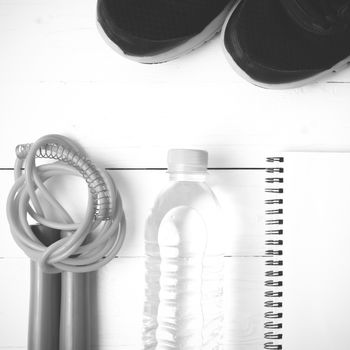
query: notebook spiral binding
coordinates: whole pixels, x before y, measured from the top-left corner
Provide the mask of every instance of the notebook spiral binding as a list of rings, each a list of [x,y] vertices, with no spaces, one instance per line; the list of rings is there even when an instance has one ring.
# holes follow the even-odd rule
[[[267,185],[265,191],[267,197],[265,201],[266,209],[265,213],[266,215],[265,228],[266,239],[265,243],[267,260],[265,262],[266,269],[265,276],[265,304],[264,302],[265,311],[264,315],[265,319],[264,327],[266,331],[264,335],[265,339],[264,349],[271,350],[283,350],[281,342],[283,334],[282,327],[282,319],[283,315],[282,310],[283,304],[282,300],[283,294],[282,290],[283,284],[283,273],[282,269],[283,263],[282,257],[283,253],[283,185],[284,180],[283,177],[284,170],[283,165],[284,159],[281,157],[269,157],[267,160],[268,166],[266,170],[267,176],[265,181]]]

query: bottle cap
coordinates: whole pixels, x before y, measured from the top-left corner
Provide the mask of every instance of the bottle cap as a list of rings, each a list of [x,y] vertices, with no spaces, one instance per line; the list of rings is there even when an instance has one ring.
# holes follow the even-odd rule
[[[171,149],[168,153],[168,172],[206,172],[208,164],[208,152],[203,150],[181,149]]]

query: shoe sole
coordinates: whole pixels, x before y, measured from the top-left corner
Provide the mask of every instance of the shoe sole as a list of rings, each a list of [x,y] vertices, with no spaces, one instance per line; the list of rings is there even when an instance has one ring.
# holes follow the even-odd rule
[[[223,26],[221,37],[221,42],[225,56],[231,66],[236,73],[249,82],[261,88],[277,90],[278,89],[292,89],[304,86],[305,85],[315,83],[324,78],[340,71],[344,69],[350,65],[350,56],[343,60],[339,62],[331,68],[315,75],[309,78],[304,79],[289,83],[273,84],[264,83],[259,81],[255,80],[244,71],[234,60],[230,54],[226,49],[224,40],[225,36],[226,29],[229,21],[233,13],[242,1],[243,0],[238,0],[238,1],[231,10]]]
[[[176,59],[193,51],[212,39],[216,34],[220,32],[228,14],[231,13],[231,10],[237,0],[234,0],[229,3],[221,13],[201,32],[185,42],[163,53],[151,56],[139,56],[129,55],[125,52],[109,38],[98,21],[97,22],[97,27],[100,34],[107,44],[115,51],[119,54],[131,60],[141,63],[147,64],[151,64],[164,63]]]

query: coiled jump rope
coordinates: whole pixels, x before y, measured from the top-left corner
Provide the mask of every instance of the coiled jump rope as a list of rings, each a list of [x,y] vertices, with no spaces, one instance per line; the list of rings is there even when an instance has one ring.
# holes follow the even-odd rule
[[[12,235],[15,241],[32,261],[31,270],[31,288],[28,345],[28,350],[89,350],[91,345],[89,279],[90,272],[97,270],[114,258],[122,246],[125,236],[125,217],[120,196],[111,177],[105,170],[97,168],[87,157],[82,149],[68,138],[58,135],[47,135],[32,144],[19,145],[16,149],[15,182],[9,194],[7,204],[7,215]],[[50,178],[75,175],[84,179],[89,189],[88,203],[84,217],[78,224],[53,195],[46,184]],[[40,165],[35,164],[38,158],[51,159],[55,162]],[[38,225],[29,225],[28,216],[35,220]],[[54,212],[54,220],[49,218],[49,213]]]

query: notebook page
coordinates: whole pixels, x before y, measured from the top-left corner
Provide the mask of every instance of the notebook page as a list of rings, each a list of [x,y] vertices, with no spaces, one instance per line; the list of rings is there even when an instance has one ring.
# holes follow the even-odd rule
[[[284,263],[283,290],[283,349],[294,350],[350,350],[350,154],[332,153],[286,153],[285,158],[284,237],[283,259]]]

